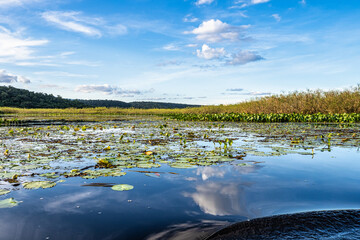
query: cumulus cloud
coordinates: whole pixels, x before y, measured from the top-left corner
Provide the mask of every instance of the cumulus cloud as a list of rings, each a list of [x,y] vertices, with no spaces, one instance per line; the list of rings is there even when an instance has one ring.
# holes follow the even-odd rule
[[[27,84],[31,82],[30,80],[23,76],[20,76],[14,75],[5,71],[6,70],[0,70],[0,83],[10,83],[19,82]]]
[[[224,48],[212,48],[205,44],[204,43],[201,50],[198,49],[196,53],[199,58],[203,58],[208,60],[221,58],[222,57],[226,54],[226,50],[225,52]]]
[[[17,60],[23,60],[35,58],[32,56],[34,52],[33,47],[40,46],[47,44],[49,40],[36,40],[22,37],[19,33],[13,32],[6,28],[0,26],[0,62],[7,62],[5,63],[13,62]]]
[[[105,84],[103,85],[81,85],[76,87],[75,90],[76,91],[78,92],[89,93],[99,92],[108,95],[130,95],[128,94],[135,95],[139,95],[147,92],[151,92],[155,90],[152,89],[148,91],[132,90],[130,90],[124,89],[109,85],[110,84]]]
[[[209,42],[218,42],[227,40],[234,41],[239,39],[240,29],[248,26],[235,27],[228,24],[217,19],[212,19],[207,21],[203,21],[198,27],[189,32],[185,32],[185,34],[195,34],[197,39],[202,41]]]
[[[282,21],[281,20],[281,18],[279,14],[272,14],[271,16],[278,22]]]
[[[64,30],[69,31],[80,33],[88,36],[97,37],[101,37],[105,31],[108,35],[122,35],[127,33],[127,29],[124,25],[120,24],[112,25],[107,25],[105,21],[101,18],[89,17],[84,16],[81,12],[73,11],[49,11],[42,13],[42,18],[48,22]]]
[[[241,51],[237,53],[232,55],[231,59],[227,61],[227,64],[232,65],[241,65],[248,64],[246,63],[257,61],[265,59],[264,58],[254,52],[248,51]]]
[[[214,2],[214,0],[197,0],[195,4],[199,6],[199,5],[208,4],[212,4],[210,3]]]

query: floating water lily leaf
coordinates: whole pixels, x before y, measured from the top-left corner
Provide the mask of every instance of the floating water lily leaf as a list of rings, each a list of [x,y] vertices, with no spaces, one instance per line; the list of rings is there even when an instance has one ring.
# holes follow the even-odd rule
[[[10,193],[10,191],[9,190],[1,189],[0,191],[0,195],[4,195],[8,193]]]
[[[39,175],[42,177],[50,178],[54,178],[54,179],[59,177],[57,174],[56,176],[54,172],[52,173],[46,173]]]
[[[160,164],[152,163],[138,163],[136,166],[136,167],[141,168],[156,168],[161,166]]]
[[[25,166],[19,165],[21,166],[16,166],[11,169],[18,170],[31,170],[36,169],[42,166],[36,165],[23,165]]]
[[[27,189],[35,189],[42,188],[44,189],[53,187],[57,184],[55,182],[49,181],[35,181],[31,182],[27,182],[23,184],[23,187]]]
[[[134,186],[126,184],[120,184],[112,186],[112,190],[117,191],[126,191],[131,190],[135,187]]]
[[[7,198],[9,199],[1,200],[0,203],[0,208],[11,208],[17,206],[19,202],[17,201],[13,198]]]
[[[196,166],[194,165],[192,165],[188,163],[174,163],[170,165],[171,167],[176,168],[183,169],[196,168]]]
[[[21,175],[20,173],[16,172],[0,172],[0,178],[3,179],[12,179],[16,176]]]

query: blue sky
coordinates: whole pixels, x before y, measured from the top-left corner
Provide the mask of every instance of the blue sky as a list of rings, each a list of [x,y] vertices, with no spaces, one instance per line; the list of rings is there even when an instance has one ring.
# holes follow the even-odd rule
[[[143,0],[0,0],[0,84],[60,95],[66,98],[99,99],[109,99],[127,101],[156,101],[201,104],[229,104],[267,95],[293,91],[320,88],[325,90],[350,88],[360,83],[360,1],[354,0]]]

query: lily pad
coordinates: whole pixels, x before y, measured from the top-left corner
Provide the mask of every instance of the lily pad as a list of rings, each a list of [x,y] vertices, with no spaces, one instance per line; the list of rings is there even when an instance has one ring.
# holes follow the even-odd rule
[[[55,178],[61,177],[57,175],[56,176],[54,172],[50,173],[45,173],[40,175],[41,177],[52,178],[57,179]]]
[[[0,208],[11,208],[17,206],[19,202],[17,201],[13,198],[7,198],[9,199],[1,200],[0,203]]]
[[[196,166],[186,163],[174,163],[170,165],[172,168],[187,169],[192,168],[196,168]]]
[[[55,182],[49,181],[34,181],[32,182],[27,182],[23,184],[23,187],[27,189],[35,189],[44,188],[42,189],[50,188],[54,187],[56,184]]]
[[[117,191],[126,191],[131,190],[135,187],[134,186],[126,184],[120,184],[112,186],[112,190]]]
[[[10,193],[10,191],[9,190],[1,189],[0,191],[0,195],[4,195]]]

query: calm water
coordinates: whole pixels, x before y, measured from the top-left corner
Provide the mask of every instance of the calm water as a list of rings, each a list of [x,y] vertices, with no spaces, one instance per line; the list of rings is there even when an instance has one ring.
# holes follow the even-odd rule
[[[79,177],[67,178],[65,182],[48,189],[26,190],[19,186],[9,194],[0,196],[0,200],[12,197],[21,202],[17,207],[0,209],[0,240],[18,239],[87,239],[200,239],[232,223],[262,217],[284,214],[321,210],[360,209],[360,150],[354,146],[333,146],[330,151],[316,151],[314,155],[305,155],[290,153],[278,156],[260,156],[260,154],[248,154],[244,159],[207,166],[185,169],[174,168],[165,163],[154,169],[133,168],[124,170],[128,174],[120,177],[101,177],[94,179],[84,179]],[[129,184],[134,186],[133,190],[120,192],[114,191],[109,187],[84,186],[92,183]],[[256,136],[240,131],[234,131],[239,136],[234,142],[234,146],[244,147],[247,139],[264,139],[264,136]],[[289,142],[264,143],[260,148],[266,153],[268,146],[289,146]],[[194,141],[199,147],[206,149],[213,146],[210,142]],[[159,172],[149,176],[135,170]],[[256,164],[241,164],[255,160]],[[325,148],[325,144],[318,147],[318,149]],[[5,183],[1,182],[5,188]]]

